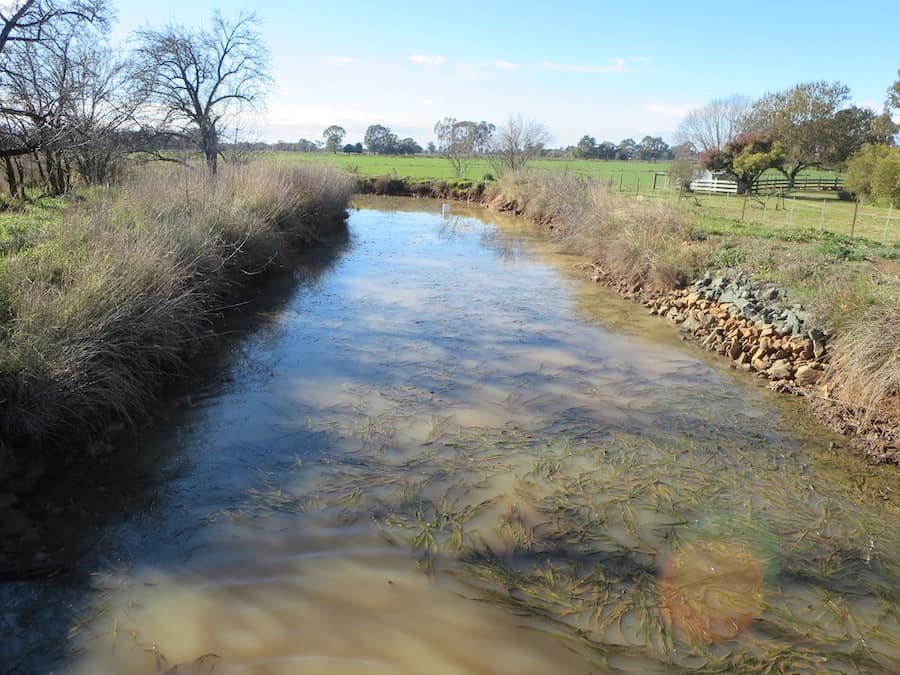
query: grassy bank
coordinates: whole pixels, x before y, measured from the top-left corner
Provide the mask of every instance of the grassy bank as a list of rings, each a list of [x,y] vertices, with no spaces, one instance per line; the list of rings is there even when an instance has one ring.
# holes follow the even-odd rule
[[[761,233],[739,234],[740,228],[722,228],[717,224],[691,218],[690,213],[659,200],[639,199],[610,193],[605,185],[533,172],[523,177],[506,177],[488,188],[485,199],[496,208],[513,211],[535,222],[551,225],[569,250],[589,257],[602,271],[631,290],[648,289],[663,291],[680,287],[709,269],[733,269],[772,281],[788,289],[790,301],[806,304],[815,324],[831,333],[832,355],[824,384],[815,394],[824,405],[839,406],[844,428],[864,434],[874,433],[872,424],[878,423],[894,429],[900,426],[900,265],[891,261],[894,251],[875,242],[809,229],[800,231],[771,229]],[[887,457],[900,462],[900,452],[889,439]]]
[[[19,221],[31,227],[11,228],[8,214],[4,226],[5,254],[0,257],[0,445],[4,458],[79,444],[100,434],[110,422],[140,418],[161,382],[184,367],[185,360],[198,351],[212,319],[227,298],[238,296],[242,287],[292,249],[308,244],[342,222],[352,186],[347,178],[326,167],[296,167],[263,163],[227,168],[213,181],[197,170],[168,168],[146,172],[120,187],[99,193],[44,220],[23,213]]]

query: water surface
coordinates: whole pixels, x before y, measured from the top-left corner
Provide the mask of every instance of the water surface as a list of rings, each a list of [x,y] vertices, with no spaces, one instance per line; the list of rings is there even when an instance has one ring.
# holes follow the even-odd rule
[[[93,542],[69,575],[3,588],[5,657],[11,672],[140,673],[533,673],[798,671],[889,672],[900,670],[898,606],[900,558],[896,470],[868,468],[833,445],[841,440],[815,425],[801,403],[780,397],[680,339],[672,327],[583,278],[576,259],[558,255],[541,234],[512,219],[456,205],[448,219],[432,201],[365,199],[352,211],[347,249],[314,251],[300,267],[300,284],[253,314],[257,329],[234,344],[217,377],[141,440],[140,456],[154,459],[101,499],[104,514],[76,531]]]

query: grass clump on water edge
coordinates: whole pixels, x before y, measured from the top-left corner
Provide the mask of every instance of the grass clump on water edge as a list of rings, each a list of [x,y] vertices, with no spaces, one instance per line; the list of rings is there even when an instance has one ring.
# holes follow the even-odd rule
[[[676,287],[700,272],[707,261],[712,247],[708,242],[695,240],[694,228],[663,203],[610,193],[603,182],[595,182],[543,173],[529,173],[521,175],[505,175],[492,187],[487,199],[492,206],[513,211],[536,223],[552,225],[569,251],[588,256],[606,273],[626,284],[658,288],[664,290]]]
[[[870,260],[887,249],[878,249],[864,240],[807,231],[774,233],[768,230],[761,236],[724,236],[714,223],[698,221],[661,202],[609,193],[604,183],[542,173],[504,176],[492,186],[486,198],[492,206],[517,213],[537,223],[553,226],[568,251],[587,256],[616,284],[665,290],[683,286],[706,269],[731,267],[786,286],[791,296],[801,300],[832,336],[832,359],[827,376],[828,396],[860,421],[859,429],[878,419],[880,436],[900,439],[900,276],[879,270]],[[900,454],[896,451],[887,460],[900,461]]]
[[[0,443],[5,455],[20,454],[22,448],[47,448],[93,437],[112,421],[130,418],[143,412],[158,382],[178,370],[194,351],[220,301],[293,247],[308,244],[344,220],[351,182],[335,171],[320,167],[291,167],[262,163],[226,168],[214,179],[192,169],[149,170],[121,187],[65,211],[60,223],[35,234],[35,240],[4,259],[0,272]]]

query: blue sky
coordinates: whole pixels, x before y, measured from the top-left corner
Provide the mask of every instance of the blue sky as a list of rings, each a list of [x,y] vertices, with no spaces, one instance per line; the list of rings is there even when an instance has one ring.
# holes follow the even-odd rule
[[[366,126],[377,122],[424,144],[433,137],[433,123],[444,116],[501,123],[515,112],[544,123],[551,132],[553,145],[572,145],[586,132],[603,141],[658,134],[669,140],[683,113],[714,98],[737,93],[753,97],[809,80],[839,80],[850,86],[854,102],[880,108],[900,65],[900,2],[777,2],[729,3],[628,1],[606,2],[453,1],[448,3],[341,0],[328,2],[260,0],[252,4],[230,0],[155,0],[151,3],[113,0],[118,16],[115,36],[127,43],[128,32],[143,25],[160,26],[170,21],[199,27],[215,7],[232,17],[241,9],[254,9],[262,20],[261,32],[271,51],[274,85],[265,113],[252,122],[262,140],[320,139],[325,126],[338,123],[348,131],[347,141],[361,140]]]

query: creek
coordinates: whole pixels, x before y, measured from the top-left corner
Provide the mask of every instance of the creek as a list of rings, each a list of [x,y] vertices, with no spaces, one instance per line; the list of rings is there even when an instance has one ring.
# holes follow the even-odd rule
[[[515,219],[455,203],[446,217],[439,202],[359,197],[350,215],[348,243],[312,250],[299,262],[295,279],[276,298],[248,305],[240,337],[233,339],[214,376],[141,435],[138,447],[119,454],[143,458],[108,484],[85,487],[69,536],[90,544],[64,575],[0,586],[3,672],[146,673],[503,673],[900,671],[900,525],[896,467],[869,467],[843,449],[841,439],[816,424],[801,401],[778,395],[688,342],[663,321],[584,278],[576,258],[559,254],[544,234]]]

